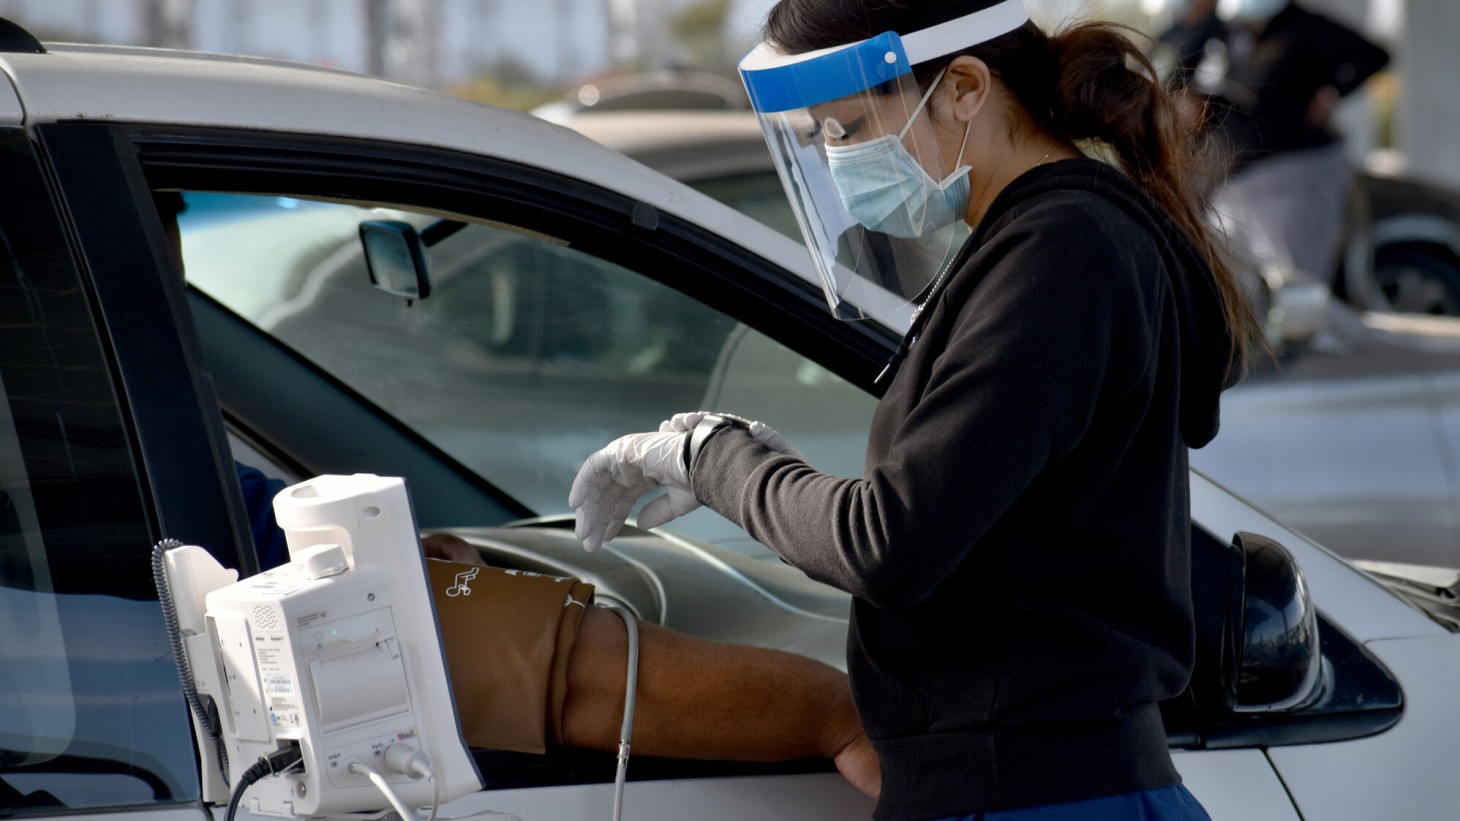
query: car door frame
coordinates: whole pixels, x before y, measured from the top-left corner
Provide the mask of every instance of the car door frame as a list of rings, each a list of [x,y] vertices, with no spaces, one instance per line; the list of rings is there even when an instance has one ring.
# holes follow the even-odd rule
[[[6,126],[7,218],[27,215],[14,226],[25,234],[4,237],[15,311],[7,313],[10,362],[22,377],[5,391],[13,413],[25,402],[24,429],[16,429],[34,521],[20,523],[33,549],[32,580],[5,578],[7,593],[55,597],[57,605],[34,638],[43,644],[40,669],[23,659],[5,659],[40,684],[46,704],[72,704],[76,723],[59,738],[66,745],[53,757],[60,765],[35,766],[23,760],[15,771],[28,795],[7,781],[5,799],[25,802],[5,806],[11,815],[57,815],[50,802],[71,800],[50,793],[50,776],[86,780],[91,790],[98,775],[132,777],[152,790],[154,803],[137,802],[129,790],[104,788],[80,796],[85,816],[202,817],[194,750],[186,736],[168,732],[187,729],[186,715],[167,701],[177,684],[156,610],[147,562],[150,543],[166,532],[191,533],[194,520],[182,504],[158,507],[159,488],[146,471],[136,418],[137,404],[119,371],[114,328],[102,320],[99,290],[67,209],[59,202],[53,172],[39,143],[19,126]],[[46,661],[63,663],[69,670],[69,683],[46,675]],[[164,365],[154,378],[163,382],[173,375]]]
[[[113,357],[119,392],[133,430],[149,501],[157,516],[157,538],[174,538],[206,547],[220,562],[247,575],[257,572],[258,564],[222,421],[185,301],[184,280],[132,149],[116,130],[49,123],[33,129],[55,186],[55,198],[71,237],[75,257],[86,272],[100,324]]]

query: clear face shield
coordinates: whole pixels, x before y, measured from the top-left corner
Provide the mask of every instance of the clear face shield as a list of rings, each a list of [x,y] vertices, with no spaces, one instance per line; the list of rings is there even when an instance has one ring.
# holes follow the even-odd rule
[[[1027,19],[1021,0],[1004,0],[981,11],[905,37],[889,32],[852,44],[799,55],[783,55],[768,44],[759,45],[740,62],[741,73],[834,314],[844,319],[905,317],[925,297],[968,235],[969,168],[961,162],[968,129],[944,151],[928,103],[943,80],[941,73],[926,90],[918,87],[911,66],[959,50],[1015,29]]]

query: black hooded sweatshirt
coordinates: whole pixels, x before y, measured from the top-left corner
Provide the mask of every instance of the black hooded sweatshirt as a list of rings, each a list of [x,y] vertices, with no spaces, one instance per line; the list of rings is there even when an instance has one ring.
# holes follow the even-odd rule
[[[1086,799],[1177,784],[1157,703],[1184,689],[1193,661],[1187,446],[1200,447],[1217,434],[1218,396],[1239,370],[1211,272],[1167,217],[1117,169],[1080,158],[1037,167],[1005,187],[972,234],[914,331],[912,347],[872,419],[863,478],[838,478],[768,449],[738,429],[722,428],[698,453],[691,478],[698,497],[807,574],[854,595],[847,663],[859,714],[881,761],[883,784],[876,819],[925,819]]]

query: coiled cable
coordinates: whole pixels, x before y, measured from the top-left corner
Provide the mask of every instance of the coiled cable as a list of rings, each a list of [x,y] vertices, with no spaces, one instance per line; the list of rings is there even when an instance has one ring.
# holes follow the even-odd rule
[[[223,741],[220,723],[216,711],[210,713],[199,696],[178,623],[176,610],[165,569],[165,556],[168,550],[183,547],[183,543],[176,539],[166,538],[154,545],[151,558],[153,578],[158,594],[165,625],[186,701],[201,728],[213,743],[224,783],[229,783],[230,773],[226,747]]]

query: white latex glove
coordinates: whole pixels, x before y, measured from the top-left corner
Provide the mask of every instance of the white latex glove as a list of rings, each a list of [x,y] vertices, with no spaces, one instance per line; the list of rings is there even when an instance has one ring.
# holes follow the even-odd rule
[[[685,432],[654,432],[625,435],[591,455],[581,467],[570,490],[569,503],[576,511],[575,535],[590,552],[616,537],[636,500],[656,487],[665,487],[668,493],[644,506],[638,518],[638,526],[646,528],[659,526],[698,507],[684,462],[684,450],[689,434]]]
[[[661,423],[659,430],[663,432],[691,432],[707,414],[714,413],[746,424],[752,437],[762,444],[778,452],[804,460],[804,456],[797,450],[778,432],[761,422],[749,420],[732,414],[706,411],[696,411],[676,414],[668,420]]]
[[[648,529],[663,525],[702,506],[694,495],[684,459],[684,452],[690,433],[708,412],[697,411],[678,414],[662,423],[658,432],[625,435],[591,455],[581,467],[570,490],[569,503],[576,513],[575,534],[589,552],[616,537],[638,499],[655,488],[664,486],[666,494],[646,504],[637,518],[637,526]],[[754,438],[772,450],[804,459],[778,432],[763,424],[721,414],[745,422]]]

